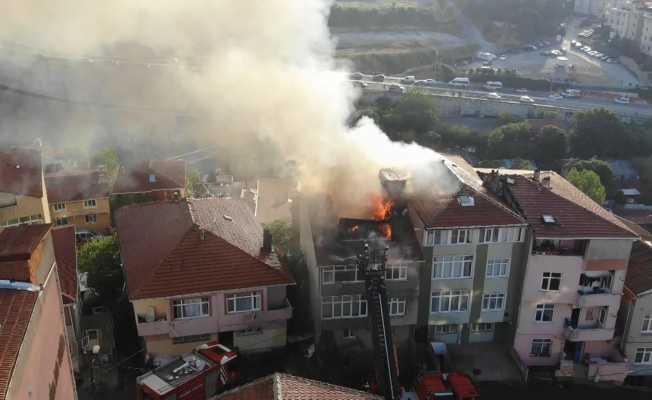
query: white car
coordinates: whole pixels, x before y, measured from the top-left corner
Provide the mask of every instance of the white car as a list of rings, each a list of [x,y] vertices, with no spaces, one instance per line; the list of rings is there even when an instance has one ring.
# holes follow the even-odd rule
[[[501,55],[499,59],[501,61],[505,61],[507,57],[506,55]]]
[[[517,93],[526,93],[528,92],[526,88],[519,88],[515,90]]]
[[[618,61],[614,59],[607,59],[606,62],[609,63],[614,64],[618,63]]]
[[[550,96],[549,94],[549,99],[554,100],[562,100],[564,97],[562,95],[558,94],[551,94]]]
[[[601,53],[598,53],[594,55],[594,57],[599,58],[605,55]]]
[[[488,93],[487,96],[487,98],[491,99],[500,100],[501,98],[502,97],[495,93]]]
[[[531,98],[527,96],[523,96],[519,98],[519,101],[523,103],[534,103],[534,100]]]
[[[621,97],[619,98],[615,98],[614,101],[615,103],[620,104],[629,104],[630,102],[630,101],[629,97]]]

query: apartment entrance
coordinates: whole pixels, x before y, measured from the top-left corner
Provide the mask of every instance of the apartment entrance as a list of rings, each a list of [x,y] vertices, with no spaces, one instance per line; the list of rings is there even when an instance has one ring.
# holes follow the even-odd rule
[[[228,331],[230,332],[219,332],[218,335],[218,343],[230,348],[233,348],[233,331]]]
[[[575,363],[581,362],[582,355],[584,346],[584,342],[573,342],[566,339],[564,346],[564,352],[566,356],[566,360],[571,360]]]

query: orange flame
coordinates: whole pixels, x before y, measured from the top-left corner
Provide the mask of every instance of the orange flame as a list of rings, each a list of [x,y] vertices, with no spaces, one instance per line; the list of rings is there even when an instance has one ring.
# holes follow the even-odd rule
[[[375,220],[384,220],[390,218],[391,214],[391,210],[394,202],[389,200],[383,200],[382,195],[376,194],[370,198],[372,217]]]
[[[383,238],[391,238],[391,228],[389,224],[380,224],[379,227]]]
[[[357,225],[354,226],[349,229],[349,232],[354,232],[358,230],[359,228],[359,226]]]

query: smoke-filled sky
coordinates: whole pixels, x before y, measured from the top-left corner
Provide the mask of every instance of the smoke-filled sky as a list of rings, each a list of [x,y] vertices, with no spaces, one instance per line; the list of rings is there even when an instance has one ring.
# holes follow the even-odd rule
[[[201,143],[208,146],[219,140],[255,135],[274,138],[288,159],[297,161],[303,188],[319,190],[336,188],[347,196],[367,198],[371,192],[379,189],[378,170],[386,166],[418,166],[420,171],[432,172],[435,185],[438,171],[424,168],[438,158],[434,152],[419,146],[393,143],[369,120],[363,120],[356,128],[348,129],[346,122],[358,94],[347,80],[348,72],[336,65],[332,57],[335,45],[331,39],[326,22],[331,2],[323,0],[125,0],[99,1],[77,0],[6,0],[0,20],[0,36],[15,38],[51,50],[84,55],[102,54],[115,43],[141,43],[158,53],[184,60],[201,58],[201,68],[176,68],[173,72],[121,69],[92,79],[93,99],[136,106],[199,111],[212,116],[201,130]],[[87,97],[84,73],[79,72],[79,85],[66,89],[69,96]],[[100,74],[99,66],[91,74]]]

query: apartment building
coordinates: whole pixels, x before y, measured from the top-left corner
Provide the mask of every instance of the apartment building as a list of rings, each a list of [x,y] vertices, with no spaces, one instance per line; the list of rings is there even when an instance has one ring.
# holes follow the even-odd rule
[[[337,350],[344,363],[353,367],[368,368],[373,365],[374,349],[372,335],[376,333],[370,326],[369,315],[370,311],[363,273],[357,266],[357,256],[367,245],[373,250],[380,250],[388,246],[388,258],[384,283],[386,287],[393,342],[397,349],[399,365],[405,365],[412,356],[413,351],[412,340],[419,308],[419,275],[424,261],[409,217],[400,214],[401,205],[395,205],[392,213],[379,195],[360,214],[348,212],[343,200],[336,195],[320,194],[308,198],[304,195],[300,199],[300,236],[308,267],[311,305],[311,315],[315,337],[322,351]]]
[[[8,227],[0,230],[0,399],[39,399],[68,400],[77,398],[63,314],[60,281],[49,223],[14,227]]]
[[[132,204],[128,197],[136,195],[140,203],[144,196],[148,201],[159,200],[170,200],[185,197],[185,161],[181,160],[151,160],[123,165],[119,169],[113,189],[112,194],[125,197],[125,204]]]
[[[611,2],[608,0],[575,0],[574,11],[589,16],[602,19],[604,17],[607,7],[609,7]]]
[[[110,195],[104,170],[63,170],[45,174],[45,183],[48,196],[50,213],[56,225],[73,225],[77,230],[82,229],[99,232],[103,232],[111,223],[109,200]]]
[[[589,365],[589,369],[581,372],[592,379],[607,364],[624,373],[623,360],[615,349],[613,339],[632,243],[638,237],[627,226],[556,173],[552,172],[477,169],[487,187],[503,196],[526,220],[532,228],[532,237],[528,245],[528,256],[516,324],[517,330],[513,345],[517,362],[525,366],[558,366],[562,369],[573,369],[574,365]],[[611,376],[611,380],[622,380],[622,376]]]
[[[134,308],[138,332],[150,354],[181,355],[206,341],[217,341],[231,348],[235,347],[244,352],[284,346],[286,342],[286,321],[292,317],[293,310],[286,297],[286,286],[294,284],[294,279],[273,248],[271,235],[263,229],[246,203],[235,199],[213,198],[154,202],[127,206],[117,211],[115,215],[128,294]]]
[[[442,175],[441,181],[455,181],[454,188],[440,195],[418,196],[408,201],[409,212],[425,261],[420,270],[419,326],[428,326],[427,339],[454,344],[464,344],[474,342],[506,342],[513,334],[518,301],[517,289],[525,266],[528,235],[525,219],[512,210],[500,197],[483,187],[482,182],[473,169],[460,157],[450,156],[442,162],[446,173]]]
[[[619,344],[620,349],[624,354],[629,363],[627,383],[634,385],[652,386],[652,244],[648,241],[636,241],[633,246],[628,268],[621,304],[618,315],[618,333],[621,337]]]
[[[41,159],[40,150],[12,147],[10,148],[0,148],[0,227],[15,226],[27,224],[51,223]]]

